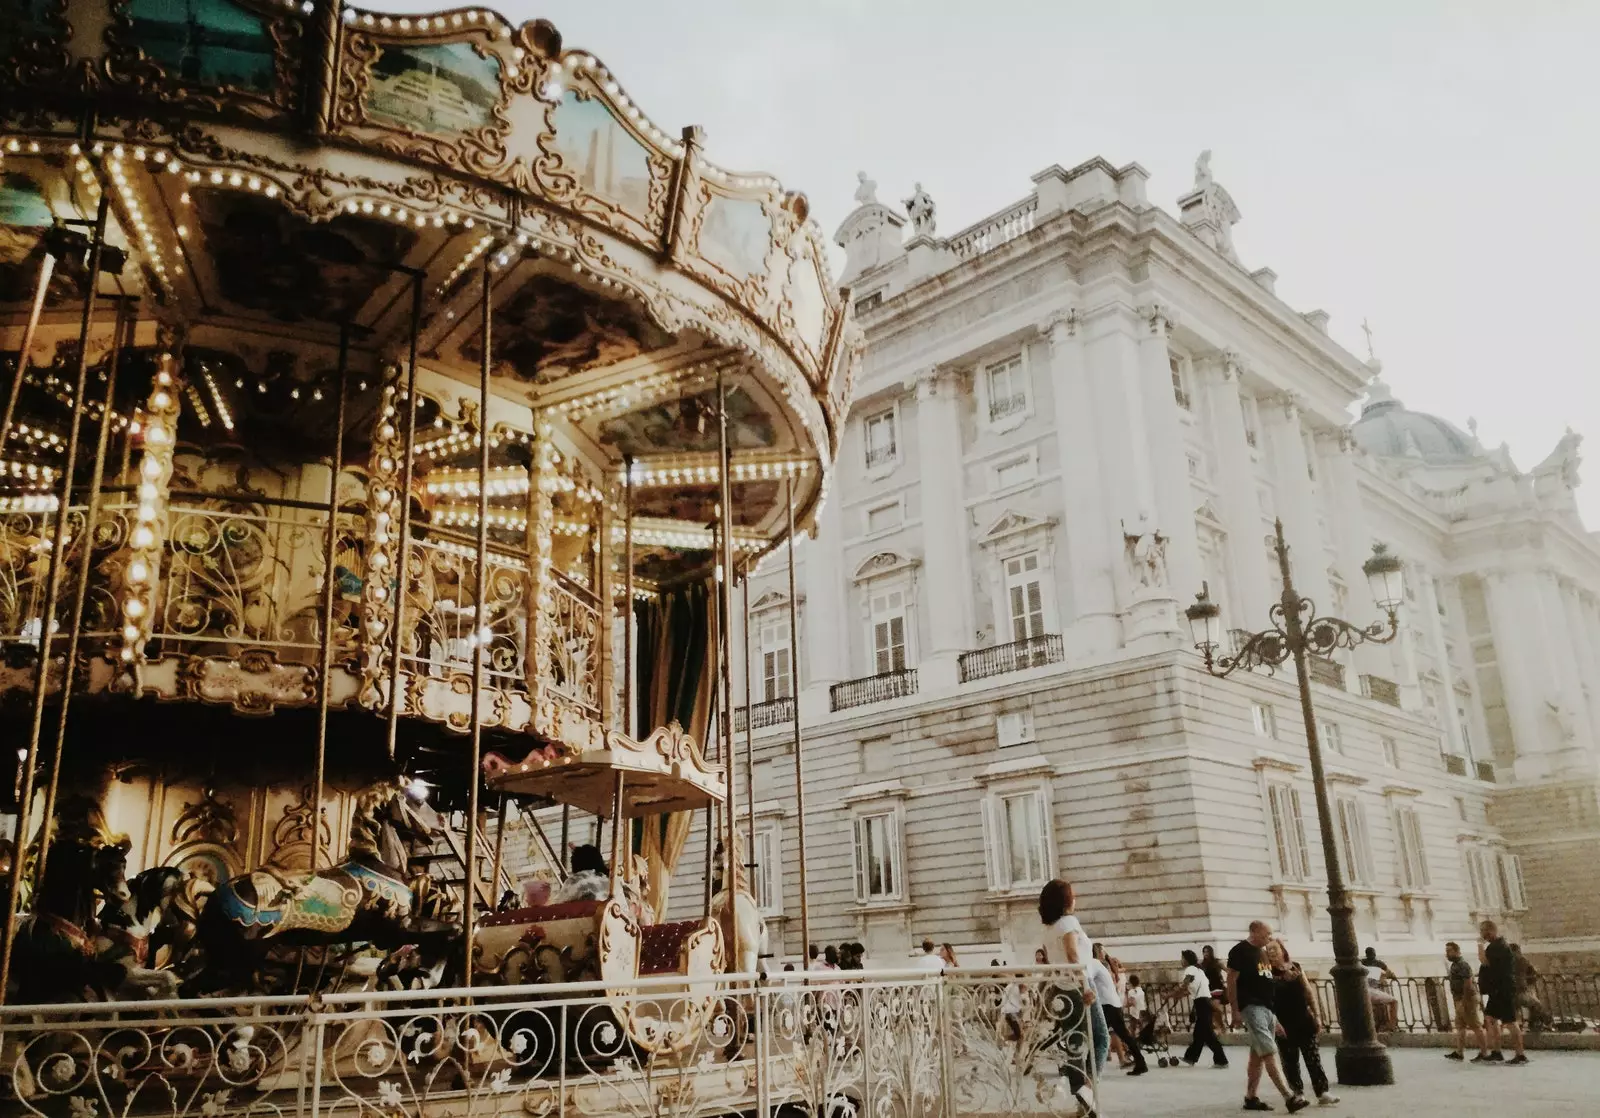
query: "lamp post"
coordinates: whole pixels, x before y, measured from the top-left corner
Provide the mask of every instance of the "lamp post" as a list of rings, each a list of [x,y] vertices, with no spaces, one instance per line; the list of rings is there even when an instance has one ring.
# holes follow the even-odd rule
[[[1387,619],[1362,628],[1338,618],[1316,615],[1313,602],[1299,596],[1292,582],[1288,548],[1280,519],[1276,524],[1275,548],[1282,579],[1282,599],[1269,610],[1273,627],[1251,634],[1232,656],[1217,656],[1221,638],[1220,611],[1204,583],[1195,603],[1186,610],[1196,648],[1202,652],[1207,672],[1222,678],[1238,670],[1264,667],[1271,671],[1293,658],[1305,728],[1326,871],[1335,963],[1332,969],[1342,1039],[1335,1058],[1338,1082],[1345,1085],[1378,1085],[1394,1083],[1392,1066],[1385,1047],[1377,1041],[1364,968],[1360,964],[1353,912],[1341,869],[1310,687],[1308,657],[1368,643],[1388,643],[1396,637],[1403,590],[1402,563],[1380,543],[1363,566],[1375,599]]]

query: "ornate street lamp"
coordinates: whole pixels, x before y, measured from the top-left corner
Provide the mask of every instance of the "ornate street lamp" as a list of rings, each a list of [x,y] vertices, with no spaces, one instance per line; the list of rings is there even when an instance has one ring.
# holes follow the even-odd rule
[[[1294,662],[1306,735],[1326,871],[1335,963],[1332,969],[1342,1041],[1335,1058],[1338,1082],[1347,1085],[1393,1084],[1393,1069],[1385,1047],[1377,1041],[1365,970],[1361,965],[1351,902],[1343,879],[1313,706],[1308,663],[1309,656],[1328,656],[1337,649],[1392,641],[1398,633],[1398,610],[1404,595],[1402,562],[1380,543],[1363,566],[1378,606],[1387,618],[1362,628],[1338,618],[1316,615],[1312,600],[1300,597],[1293,585],[1287,545],[1280,519],[1276,524],[1275,547],[1282,579],[1282,598],[1269,612],[1273,627],[1250,635],[1232,656],[1217,656],[1221,640],[1220,609],[1204,585],[1195,603],[1186,610],[1196,648],[1202,652],[1208,672],[1222,678],[1240,669],[1266,668],[1270,673],[1292,657]]]

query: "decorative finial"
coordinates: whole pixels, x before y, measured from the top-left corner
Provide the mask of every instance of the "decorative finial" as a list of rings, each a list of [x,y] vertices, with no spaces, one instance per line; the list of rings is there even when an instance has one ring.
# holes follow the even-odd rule
[[[1210,149],[1205,149],[1198,157],[1195,164],[1195,173],[1194,190],[1203,190],[1209,187],[1213,182],[1210,164],[1212,153]]]
[[[1364,316],[1361,324],[1361,328],[1365,336],[1369,364],[1377,361],[1373,344],[1373,332]]]
[[[876,191],[877,185],[875,181],[869,178],[865,171],[857,171],[858,184],[854,196],[857,203],[861,205],[868,205],[877,203]]]

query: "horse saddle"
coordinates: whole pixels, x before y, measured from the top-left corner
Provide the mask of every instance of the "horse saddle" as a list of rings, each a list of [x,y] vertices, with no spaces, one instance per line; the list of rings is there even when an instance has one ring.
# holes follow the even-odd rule
[[[256,927],[268,936],[303,930],[332,933],[343,930],[351,923],[361,905],[363,889],[344,874],[309,874],[283,878],[265,870],[258,869],[218,889],[208,901],[208,906],[218,906],[223,916],[248,928]]]

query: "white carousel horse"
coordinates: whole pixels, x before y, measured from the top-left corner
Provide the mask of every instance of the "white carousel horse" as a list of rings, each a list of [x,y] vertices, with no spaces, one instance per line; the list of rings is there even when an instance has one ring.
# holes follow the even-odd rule
[[[743,838],[735,836],[733,912],[730,920],[728,893],[726,889],[719,890],[712,898],[711,910],[713,918],[723,925],[725,940],[731,952],[737,943],[738,956],[730,960],[729,971],[739,973],[755,973],[760,965],[760,960],[768,954],[768,931],[757,903],[750,889],[743,859]],[[714,856],[718,867],[726,867],[725,847],[719,842]]]

